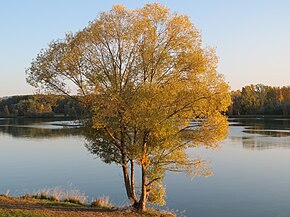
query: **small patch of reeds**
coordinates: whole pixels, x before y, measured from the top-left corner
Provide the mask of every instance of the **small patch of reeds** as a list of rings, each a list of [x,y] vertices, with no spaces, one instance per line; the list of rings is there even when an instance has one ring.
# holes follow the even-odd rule
[[[23,197],[24,198],[31,198],[48,200],[53,201],[59,201],[72,203],[79,204],[85,204],[88,198],[88,196],[83,193],[79,190],[74,188],[69,189],[65,189],[60,187],[56,187],[52,188],[46,188],[35,191],[31,194],[26,193]]]
[[[91,206],[95,207],[104,208],[112,208],[113,206],[111,202],[109,201],[109,197],[107,196],[102,196],[104,197],[97,198],[93,201],[91,202]]]

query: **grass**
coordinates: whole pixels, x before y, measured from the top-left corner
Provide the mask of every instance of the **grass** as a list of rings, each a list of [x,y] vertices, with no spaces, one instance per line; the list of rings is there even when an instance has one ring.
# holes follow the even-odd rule
[[[65,212],[62,213],[54,211],[46,210],[33,210],[9,209],[1,209],[0,207],[0,216],[3,217],[78,217],[82,216],[86,217],[88,216],[87,214],[83,215],[79,215],[81,214],[76,212],[74,213],[70,212],[69,214]],[[109,216],[114,216],[129,217],[133,216],[134,217],[172,217],[176,216],[168,213],[162,213],[155,211],[150,211],[140,214],[135,214],[133,215],[129,213],[115,213]],[[93,214],[89,216],[102,216],[106,217],[105,213],[100,215]]]
[[[80,192],[80,190],[74,188],[66,189],[59,187],[56,187],[52,188],[45,188],[32,193],[33,194],[28,194],[28,193],[23,196],[23,198],[29,198],[42,199],[47,200],[60,202],[60,201],[78,204],[85,204],[88,198],[84,193]]]
[[[0,195],[0,217],[62,217],[87,217],[100,216],[109,217],[118,216],[122,216],[118,210],[114,209],[102,209],[83,204],[79,204],[61,201],[53,201],[49,199],[44,199],[44,197],[38,198],[33,197],[27,195],[20,198],[12,197],[5,195]],[[128,215],[134,217],[138,215]]]
[[[148,208],[150,209],[146,209],[148,210],[142,213],[142,214],[146,216],[150,216],[155,217],[157,216],[162,217],[176,217],[175,213],[174,215],[172,211],[158,210],[152,208]],[[182,214],[181,212],[179,216],[186,216],[184,215],[180,215]]]
[[[112,208],[113,206],[109,200],[109,197],[107,196],[103,196],[105,197],[98,198],[91,203],[92,208],[93,207],[106,208]]]
[[[133,209],[129,207],[121,208],[117,208],[113,206],[108,197],[103,197],[93,200],[91,204],[80,203],[79,197],[82,199],[87,198],[84,194],[78,191],[74,191],[70,194],[60,188],[49,189],[45,188],[32,194],[27,194],[21,197],[12,197],[7,194],[3,195],[0,195],[0,217],[71,217],[91,217],[95,216],[112,217],[138,217],[142,216],[161,217],[171,217],[175,216],[168,212],[151,209],[145,212],[137,212]]]
[[[69,217],[67,216],[74,217],[79,217],[79,215],[77,214],[70,214],[68,215],[64,213],[57,213],[53,211],[35,210],[30,210],[12,209],[0,209],[0,216],[3,217]]]
[[[33,197],[35,196],[26,195],[18,198],[5,195],[0,195],[0,207],[1,209],[1,204],[5,206],[6,204],[11,205],[15,204],[21,206],[25,206],[27,205],[28,207],[41,206],[44,208],[52,208],[56,207],[65,208],[75,208],[80,209],[89,207],[83,204],[79,204],[62,201],[54,201],[50,199],[41,198]]]

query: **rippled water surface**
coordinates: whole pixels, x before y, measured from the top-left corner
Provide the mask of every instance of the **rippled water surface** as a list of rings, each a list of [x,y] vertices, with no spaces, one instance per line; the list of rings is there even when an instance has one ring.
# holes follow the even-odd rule
[[[284,119],[230,119],[230,132],[228,138],[222,142],[221,148],[215,151],[202,149],[190,150],[190,154],[202,157],[211,162],[214,175],[208,178],[200,177],[193,180],[181,174],[168,174],[165,181],[167,192],[167,206],[171,209],[181,212],[185,210],[186,216],[207,217],[265,217],[290,216],[290,120]],[[7,192],[11,195],[21,195],[27,192],[32,192],[43,188],[60,186],[66,188],[72,185],[91,197],[109,195],[114,204],[121,205],[126,204],[126,199],[123,187],[121,170],[117,165],[105,165],[97,158],[89,153],[85,146],[85,141],[76,123],[53,120],[48,121],[23,119],[0,119],[0,194]]]

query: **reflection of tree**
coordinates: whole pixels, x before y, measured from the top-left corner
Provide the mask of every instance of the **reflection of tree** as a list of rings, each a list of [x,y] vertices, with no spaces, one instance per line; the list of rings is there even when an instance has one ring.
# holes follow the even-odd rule
[[[230,121],[238,122],[240,126],[246,126],[246,129],[251,129],[270,130],[290,130],[290,119],[283,119],[265,118],[243,118],[239,119],[234,119]]]
[[[257,150],[261,150],[273,148],[290,148],[290,138],[289,140],[290,132],[290,119],[284,119],[262,118],[261,119],[255,118],[242,118],[240,119],[230,119],[231,126],[232,130],[233,128],[239,132],[233,131],[236,132],[229,137],[233,141],[241,141],[244,148],[249,149]]]
[[[262,130],[250,129],[248,130],[244,130],[243,132],[251,134],[256,134],[269,136],[276,137],[285,137],[290,136],[290,131],[286,131],[274,130]]]
[[[274,137],[266,137],[260,136],[262,137],[242,138],[243,146],[243,148],[247,149],[256,150],[262,150],[276,148],[290,148],[290,142],[289,138],[285,137],[284,138]]]
[[[43,121],[42,123],[41,120],[29,119],[20,119],[14,118],[12,119],[0,119],[0,133],[3,133],[8,134],[14,137],[20,137],[39,138],[62,137],[74,135],[79,135],[81,134],[81,130],[77,128],[69,127],[55,127],[51,125],[43,125]],[[49,126],[50,128],[47,127]]]

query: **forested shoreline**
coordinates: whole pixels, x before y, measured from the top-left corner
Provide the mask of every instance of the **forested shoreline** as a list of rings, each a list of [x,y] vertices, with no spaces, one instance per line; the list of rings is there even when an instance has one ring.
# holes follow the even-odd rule
[[[76,100],[70,97],[61,96],[57,95],[49,95],[38,94],[34,95],[29,95],[15,96],[7,97],[0,99],[0,117],[75,117],[79,117],[83,115],[83,109],[80,103]]]
[[[252,84],[244,87],[240,90],[232,91],[231,93],[232,103],[228,110],[227,115],[232,117],[241,116],[247,117],[260,116],[290,116],[290,86],[277,87],[260,84]],[[0,117],[79,117],[83,115],[84,110],[81,104],[76,100],[70,97],[55,95],[48,95],[38,94],[36,95],[27,95],[7,97],[0,99]]]
[[[229,116],[241,116],[239,115],[248,116],[258,115],[271,116],[290,116],[290,86],[277,87],[260,84],[252,84],[244,87],[240,90],[233,91],[231,92],[232,104],[229,108],[228,113]]]

